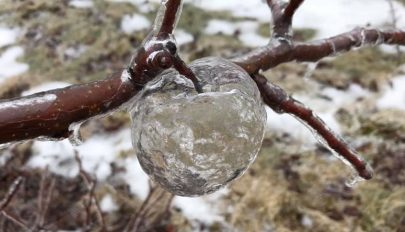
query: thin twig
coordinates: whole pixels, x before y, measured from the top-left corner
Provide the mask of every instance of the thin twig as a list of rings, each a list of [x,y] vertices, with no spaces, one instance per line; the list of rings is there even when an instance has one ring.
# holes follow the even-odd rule
[[[290,0],[290,1],[286,8],[284,12],[284,17],[285,17],[291,22],[294,15],[298,8],[301,6],[304,1],[305,0]]]
[[[18,177],[17,177],[9,188],[7,193],[5,197],[3,199],[0,204],[0,211],[3,211],[10,203],[16,194],[19,189],[21,185],[24,180],[24,177],[20,176]]]
[[[161,7],[163,7],[164,11],[162,20],[161,25],[156,25],[159,27],[158,31],[158,35],[172,34],[175,28],[178,18],[180,15],[182,8],[182,0],[169,0],[167,1],[163,1]]]
[[[1,213],[3,215],[10,220],[16,224],[21,227],[26,231],[30,231],[29,227],[27,226],[23,220],[19,219],[17,215],[15,215],[12,213],[6,210],[2,210]]]
[[[90,224],[90,216],[91,206],[93,206],[94,205],[97,217],[101,226],[102,231],[106,231],[106,225],[103,213],[102,214],[101,209],[98,201],[95,195],[95,189],[97,181],[88,174],[83,168],[82,162],[80,157],[77,151],[75,151],[75,157],[77,164],[78,162],[79,171],[80,175],[84,181],[88,189],[88,195],[89,201],[88,199],[87,204],[83,203],[85,207],[86,211],[86,220],[85,220],[88,227]]]
[[[292,39],[292,20],[295,13],[300,6],[305,0],[291,0],[287,3],[283,1],[279,0],[267,0],[267,3],[271,10],[273,22],[273,31],[272,38],[282,38],[285,42],[291,43]]]
[[[147,205],[154,193],[157,189],[157,187],[156,186],[152,186],[149,182],[150,188],[149,192],[146,198],[142,203],[141,206],[131,218],[126,227],[125,231],[127,232],[132,231],[136,222],[136,221],[140,214],[144,209]]]
[[[110,78],[103,80],[81,85],[75,85],[61,89],[57,89],[19,98],[0,101],[0,144],[9,142],[26,140],[39,137],[60,138],[67,138],[72,133],[69,129],[71,124],[79,122],[95,116],[104,114],[117,108],[134,96],[141,88],[132,84],[132,82],[125,76],[125,72],[118,72]]]
[[[37,218],[35,225],[36,228],[41,229],[44,227],[46,217],[55,187],[56,181],[55,179],[51,177],[50,183],[48,188],[46,188],[47,183],[47,177],[49,173],[47,168],[46,171],[43,175],[40,186],[39,194],[38,207],[39,212]]]
[[[286,92],[279,87],[273,84],[268,82],[266,78],[262,75],[256,73],[253,77],[263,97],[264,102],[276,112],[279,113],[287,113],[296,117],[310,128],[325,141],[325,145],[349,162],[358,173],[359,176],[365,179],[371,179],[373,174],[372,171],[365,161],[360,158],[355,151],[353,151],[347,143],[339,136],[330,129],[313,111],[291,97],[288,96]]]
[[[13,199],[17,193],[22,183],[25,179],[24,177],[20,176],[18,177],[17,177],[9,188],[7,193],[3,200],[1,201],[0,206],[0,214],[4,215],[7,218],[26,230],[29,230],[29,228],[22,219],[19,219],[19,217],[8,211],[6,209]]]
[[[398,19],[396,13],[396,9],[395,11],[393,0],[387,0],[387,1],[389,5],[391,18],[392,20],[392,25],[393,29],[397,29],[397,25]],[[402,53],[399,45],[395,45],[395,47],[397,54],[397,58],[398,63],[400,62],[400,58]]]
[[[143,210],[139,212],[138,216],[137,216],[133,227],[132,232],[136,232],[140,230],[143,222],[147,219],[147,215],[158,202],[160,202],[165,195],[167,193],[164,191],[160,191],[160,193],[154,200],[154,201],[149,204],[149,202],[147,202],[147,208],[143,208]],[[157,186],[156,188],[158,189]],[[152,199],[151,197],[150,200]]]

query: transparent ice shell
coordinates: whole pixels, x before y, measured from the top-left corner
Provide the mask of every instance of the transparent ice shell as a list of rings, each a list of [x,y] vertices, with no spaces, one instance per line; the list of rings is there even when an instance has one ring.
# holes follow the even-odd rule
[[[249,166],[255,159],[262,143],[266,121],[266,113],[256,84],[242,68],[224,59],[210,57],[197,60],[191,63],[190,67],[202,84],[204,93],[199,94],[194,90],[193,83],[173,70],[166,71],[146,86],[144,90],[133,102],[130,111],[133,123],[132,130],[132,140],[140,163],[145,172],[156,182],[170,192],[182,196],[197,196],[214,192],[236,178],[242,175]]]

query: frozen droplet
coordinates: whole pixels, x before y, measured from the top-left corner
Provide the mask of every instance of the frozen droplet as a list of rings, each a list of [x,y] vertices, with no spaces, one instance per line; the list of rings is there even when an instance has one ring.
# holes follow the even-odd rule
[[[185,196],[196,196],[214,192],[242,174],[254,160],[261,146],[266,120],[266,113],[256,84],[244,70],[229,61],[218,58],[204,58],[192,62],[190,66],[202,85],[204,93],[199,94],[195,91],[193,83],[173,70],[168,70],[149,83],[136,99],[130,110],[132,121],[132,140],[140,163],[145,172],[155,181],[174,194]]]
[[[356,185],[360,182],[365,180],[356,173],[353,173],[351,177],[347,180],[346,179],[345,185],[348,187],[352,188],[356,187]]]
[[[0,144],[0,150],[10,147],[12,144],[13,143],[3,143],[5,144]]]
[[[318,65],[318,62],[312,62],[307,64],[307,69],[304,76],[304,80],[309,80],[312,76],[316,69]]]
[[[83,142],[82,137],[80,131],[81,123],[73,123],[69,125],[69,130],[71,133],[69,137],[69,139],[70,143],[74,146],[78,146],[82,144]]]

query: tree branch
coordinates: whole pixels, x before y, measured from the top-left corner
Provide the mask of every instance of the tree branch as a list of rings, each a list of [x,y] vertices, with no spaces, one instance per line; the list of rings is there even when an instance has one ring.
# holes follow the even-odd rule
[[[134,96],[141,88],[133,84],[129,79],[127,72],[115,73],[111,78],[87,84],[70,86],[70,87],[48,91],[24,97],[8,100],[0,101],[0,144],[15,141],[25,140],[40,137],[47,137],[56,139],[69,137],[71,130],[70,126],[74,123],[78,123],[95,116],[104,114],[117,108]]]
[[[18,216],[11,212],[8,212],[6,209],[19,190],[22,183],[25,179],[24,177],[20,176],[14,180],[12,184],[9,188],[7,193],[3,200],[0,203],[0,215],[2,215],[12,221],[16,224],[28,231],[28,227],[23,220],[21,220]]]
[[[25,179],[21,176],[20,176],[15,179],[12,184],[9,188],[7,193],[3,200],[0,203],[0,212],[1,212],[6,209],[9,204],[13,198],[15,196],[21,185],[24,180]]]
[[[73,123],[77,123],[92,117],[112,111],[136,95],[143,86],[134,84],[129,80],[128,73],[124,70],[123,72],[114,74],[111,78],[87,84],[71,86],[66,88],[49,91],[15,99],[0,101],[0,144],[10,142],[36,138],[45,136],[51,138],[67,138],[70,134],[69,126]],[[282,44],[276,46],[272,44],[266,47],[259,48],[245,55],[233,59],[232,61],[240,66],[250,74],[254,74],[262,70],[267,70],[283,63],[291,61],[305,62],[310,61],[314,62],[326,57],[348,51],[354,48],[383,44],[400,45],[405,45],[405,31],[396,30],[382,31],[371,29],[357,28],[349,32],[327,39],[294,45]]]
[[[372,171],[365,161],[360,158],[355,151],[351,149],[349,145],[339,136],[335,133],[310,109],[291,97],[288,96],[286,92],[279,87],[273,84],[268,82],[266,78],[259,74],[257,74],[252,77],[259,89],[265,103],[277,113],[287,113],[292,115],[301,121],[317,134],[321,137],[323,143],[349,163],[357,172],[359,176],[365,179],[372,179]]]
[[[250,74],[254,74],[262,70],[264,71],[272,68],[280,64],[292,61],[301,62],[315,62],[323,58],[330,56],[335,56],[341,53],[350,51],[351,49],[369,46],[374,46],[382,44],[395,45],[405,45],[405,31],[399,30],[388,30],[382,31],[375,29],[357,28],[349,32],[345,33],[326,39],[304,43],[291,44],[283,43],[272,43],[268,46],[259,48],[239,57],[232,59],[232,61],[243,68]]]
[[[162,22],[155,22],[156,26],[155,28],[157,33],[157,35],[161,35],[172,34],[175,28],[180,15],[182,10],[182,4],[183,4],[182,0],[168,0],[170,1],[163,2],[161,8],[162,19],[160,19],[158,15],[157,21],[158,20],[162,20]]]
[[[305,0],[290,0],[288,3],[284,1],[280,0],[267,0],[267,3],[271,9],[273,21],[273,31],[272,38],[282,38],[291,41],[292,39],[292,20],[294,15],[296,11]]]
[[[290,0],[290,2],[287,6],[284,13],[284,17],[288,18],[291,23],[292,21],[292,19],[296,11],[301,5],[304,1],[305,0]]]

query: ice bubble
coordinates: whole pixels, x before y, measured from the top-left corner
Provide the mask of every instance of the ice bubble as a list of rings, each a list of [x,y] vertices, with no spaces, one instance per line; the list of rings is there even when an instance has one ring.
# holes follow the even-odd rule
[[[244,70],[232,63],[224,59],[211,57],[197,60],[189,64],[203,87],[204,93],[198,94],[190,81],[173,70],[166,71],[148,84],[132,104],[130,111],[133,122],[132,131],[132,140],[140,163],[145,172],[155,181],[174,194],[182,196],[197,196],[214,192],[241,175],[255,159],[262,143],[266,121],[266,113],[256,84]]]

